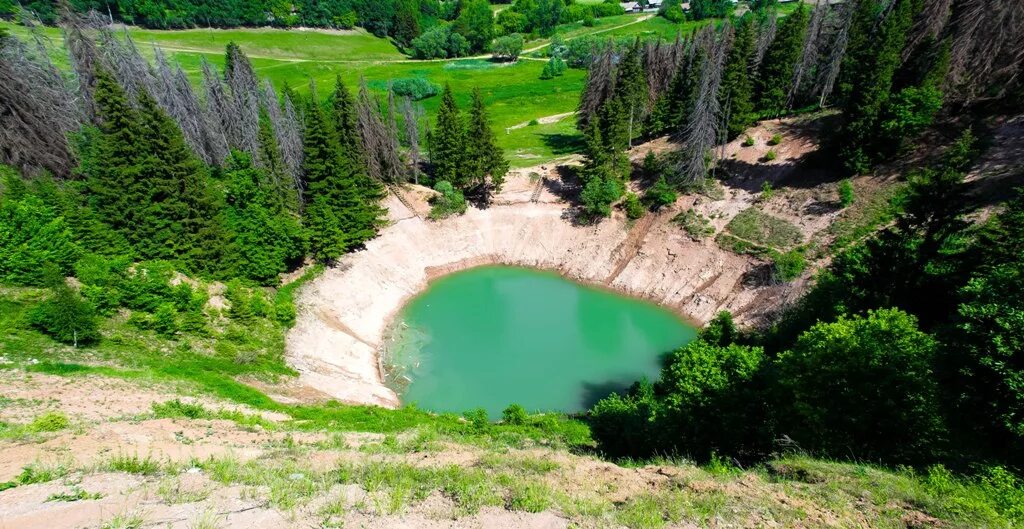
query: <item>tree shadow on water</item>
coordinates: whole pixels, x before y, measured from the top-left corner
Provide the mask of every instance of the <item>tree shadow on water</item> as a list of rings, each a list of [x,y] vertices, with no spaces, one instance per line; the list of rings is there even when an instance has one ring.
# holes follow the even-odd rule
[[[621,379],[595,383],[585,381],[581,383],[580,404],[585,410],[589,410],[600,400],[614,393],[625,394],[636,381],[632,379]]]

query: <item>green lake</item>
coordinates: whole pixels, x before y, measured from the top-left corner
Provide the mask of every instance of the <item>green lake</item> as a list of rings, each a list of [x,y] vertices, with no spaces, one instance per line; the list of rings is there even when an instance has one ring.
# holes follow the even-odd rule
[[[639,378],[657,379],[663,354],[695,338],[695,329],[667,310],[650,303],[578,284],[553,273],[516,267],[490,266],[463,271],[432,282],[427,290],[405,306],[397,318],[388,349],[390,380],[400,388],[403,401],[436,412],[460,412],[482,407],[494,418],[510,403],[518,403],[530,411],[584,411],[604,395],[626,388]]]

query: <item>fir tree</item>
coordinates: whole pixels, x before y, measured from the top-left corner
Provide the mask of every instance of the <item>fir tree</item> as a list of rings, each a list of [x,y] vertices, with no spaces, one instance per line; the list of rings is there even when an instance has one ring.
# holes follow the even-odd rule
[[[101,219],[123,235],[127,236],[140,220],[141,214],[140,208],[146,203],[140,187],[141,169],[140,164],[144,151],[143,141],[140,134],[139,117],[123,90],[108,72],[99,69],[96,73],[95,105],[99,122],[99,133],[93,155],[88,166],[88,188],[91,204]]]
[[[139,184],[144,206],[137,225],[130,230],[128,237],[142,257],[168,260],[181,259],[188,271],[214,273],[221,269],[225,239],[217,204],[209,189],[207,168],[193,154],[176,123],[144,91],[139,98],[140,125],[145,148]]]
[[[288,270],[289,265],[299,261],[304,254],[305,237],[297,218],[284,207],[276,193],[266,183],[270,178],[268,170],[254,167],[248,155],[239,151],[233,151],[228,161],[224,177],[226,184],[226,221],[232,236],[230,251],[231,269],[234,274],[269,285],[276,284],[279,274]]]
[[[83,299],[60,279],[52,288],[52,297],[32,309],[29,314],[29,320],[32,325],[58,341],[73,346],[86,345],[97,342],[100,337],[98,321],[95,309],[89,302]]]
[[[784,18],[771,44],[768,48],[760,67],[757,82],[757,108],[764,115],[777,116],[785,111],[790,88],[793,81],[794,69],[800,60],[809,18],[808,11],[801,2],[800,7],[792,14]]]
[[[366,153],[360,136],[355,101],[351,94],[345,86],[339,74],[335,81],[334,89],[331,96],[331,103],[333,124],[341,150],[347,157],[357,163],[365,163]]]
[[[649,90],[644,70],[641,53],[641,41],[637,38],[621,60],[618,69],[612,97],[618,100],[618,111],[622,111],[622,116],[614,118],[616,122],[626,123],[625,142],[622,148],[631,147],[635,134],[640,128],[637,124],[641,123],[646,116],[648,110]],[[604,132],[608,133],[610,130],[606,128]]]
[[[881,112],[889,98],[894,75],[900,64],[907,33],[912,24],[916,6],[914,0],[896,0],[879,25],[878,18],[885,3],[881,0],[864,0],[857,5],[847,55],[844,60],[840,82],[840,97],[843,104],[844,122],[835,139],[839,143],[840,155],[849,170],[857,172],[867,170],[875,155],[872,139],[877,132]]]
[[[482,96],[478,88],[473,90],[472,99],[466,137],[466,157],[465,168],[470,186],[479,186],[486,185],[489,176],[491,188],[488,192],[499,192],[509,167],[508,161],[504,158],[503,151],[497,146],[494,132],[491,128]]]
[[[282,158],[280,149],[269,118],[265,112],[261,112],[259,132],[258,136],[259,144],[260,166],[265,169],[265,178],[259,184],[268,188],[279,206],[289,211],[296,213],[300,210],[300,199],[299,194]]]
[[[729,140],[735,138],[753,124],[755,118],[752,99],[753,95],[753,84],[749,74],[749,65],[754,53],[755,39],[753,21],[749,18],[743,18],[737,23],[733,42],[726,60],[719,99],[721,107],[728,117],[727,128],[727,136]]]
[[[465,154],[465,126],[450,86],[446,84],[437,113],[435,125],[429,136],[430,159],[434,169],[434,175],[435,181],[447,181],[453,184],[456,188],[465,189],[468,183],[467,175],[464,170]]]
[[[377,202],[383,193],[379,184],[372,182],[357,170],[358,166],[340,149],[337,136],[331,123],[324,114],[317,98],[315,85],[311,81],[310,100],[306,106],[303,169],[308,197],[305,215],[305,223],[310,235],[310,248],[315,257],[322,260],[332,260],[349,250],[355,248],[376,235],[376,231],[382,223],[383,211]]]

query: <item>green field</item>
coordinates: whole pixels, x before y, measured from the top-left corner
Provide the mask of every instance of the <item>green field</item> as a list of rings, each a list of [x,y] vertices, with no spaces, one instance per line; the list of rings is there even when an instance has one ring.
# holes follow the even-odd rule
[[[574,111],[585,80],[585,71],[570,70],[562,77],[551,80],[539,80],[544,60],[525,59],[512,64],[495,63],[483,58],[430,61],[411,60],[400,52],[390,40],[379,38],[360,29],[347,31],[259,29],[200,29],[168,31],[127,28],[144,55],[153,58],[153,44],[159,45],[172,61],[176,62],[198,83],[202,56],[219,67],[223,64],[224,46],[234,40],[249,56],[258,74],[272,80],[279,89],[286,82],[302,93],[308,92],[309,80],[315,80],[322,96],[326,96],[339,74],[352,90],[363,77],[372,88],[384,90],[389,80],[421,76],[439,85],[450,83],[461,105],[468,106],[472,89],[479,87],[486,101],[499,143],[506,151],[514,168],[535,165],[578,151],[581,138],[571,117],[555,123],[523,127],[505,132],[511,127],[545,117]],[[646,13],[599,18],[592,28],[579,23],[560,25],[559,34],[568,39],[594,34],[615,37],[635,35],[673,39],[679,32],[688,33],[703,23],[676,24]],[[44,28],[54,60],[60,67],[67,67],[68,61],[63,51],[61,32],[55,28]],[[19,37],[27,37],[27,29],[1,20],[0,25]],[[428,120],[432,118],[440,98],[435,97],[423,101]],[[551,42],[545,38],[527,43],[527,51],[541,48]],[[794,9],[789,3],[782,12]]]

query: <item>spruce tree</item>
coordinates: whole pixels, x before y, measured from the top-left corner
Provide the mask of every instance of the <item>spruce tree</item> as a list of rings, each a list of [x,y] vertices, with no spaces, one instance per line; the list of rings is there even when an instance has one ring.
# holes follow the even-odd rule
[[[794,69],[800,60],[809,18],[809,12],[802,3],[796,11],[783,19],[774,39],[768,48],[761,64],[756,85],[757,91],[757,108],[763,115],[777,116],[786,110],[788,94],[793,81]]]
[[[665,131],[675,134],[680,134],[688,123],[698,96],[701,76],[707,57],[704,48],[699,48],[681,65],[673,79],[664,106],[664,116]]]
[[[265,184],[271,179],[267,169],[254,167],[249,156],[241,151],[233,151],[228,161],[225,172],[226,194],[226,219],[232,238],[229,254],[232,273],[268,285],[277,284],[278,274],[288,270],[289,265],[298,261],[304,255],[305,245],[304,233],[296,217],[284,207],[273,188]]]
[[[754,53],[755,37],[752,19],[748,17],[739,20],[735,29],[734,39],[725,63],[721,88],[719,96],[720,106],[728,115],[727,136],[731,141],[753,124],[755,118],[753,104],[753,83],[749,74],[749,64]]]
[[[335,85],[331,97],[332,119],[338,142],[344,154],[350,159],[357,163],[364,163],[366,154],[359,132],[355,101],[353,97],[344,84],[339,74],[335,81]]]
[[[143,214],[128,236],[142,257],[162,259],[180,259],[189,271],[208,273],[221,271],[225,239],[218,205],[209,189],[207,169],[188,146],[179,127],[157,104],[147,93],[141,92],[139,98],[140,124],[145,147],[140,184],[146,196]]]
[[[259,146],[260,166],[265,169],[264,181],[259,184],[268,188],[280,207],[292,212],[299,212],[300,198],[293,179],[289,173],[281,155],[281,151],[268,116],[266,112],[261,112],[260,123],[258,134]]]
[[[469,182],[464,168],[465,162],[465,126],[450,86],[446,84],[438,110],[435,125],[429,137],[430,159],[434,169],[434,181],[447,181],[457,188],[464,190]]]
[[[641,127],[639,125],[646,116],[648,111],[649,89],[644,70],[641,53],[642,49],[640,41],[638,37],[623,57],[619,65],[612,97],[619,100],[618,107],[623,116],[614,118],[626,124],[625,145],[620,146],[624,149],[632,146],[632,141]]]
[[[878,131],[880,114],[890,96],[894,75],[902,60],[902,53],[908,31],[912,25],[917,6],[915,0],[895,0],[885,19],[878,23],[878,17],[885,3],[881,0],[864,0],[857,5],[847,55],[844,59],[840,81],[840,95],[844,112],[844,123],[835,138],[845,165],[850,171],[859,172],[866,171],[877,156],[872,140]]]
[[[332,123],[328,120],[318,100],[315,84],[311,82],[310,99],[306,106],[303,169],[307,193],[307,207],[305,213],[305,223],[310,235],[310,248],[314,256],[321,260],[332,260],[349,250],[355,248],[376,235],[376,230],[382,225],[384,212],[377,201],[384,194],[379,183],[372,182],[361,173],[358,166],[341,149]]]
[[[130,233],[142,218],[141,208],[148,202],[141,184],[141,161],[144,155],[144,147],[137,113],[129,101],[124,91],[109,72],[99,69],[96,73],[97,81],[94,94],[99,130],[95,150],[88,165],[87,186],[91,204],[102,220],[130,240]]]
[[[497,146],[495,135],[490,125],[482,96],[478,88],[473,91],[466,137],[466,155],[465,170],[470,186],[483,186],[487,184],[487,177],[490,177],[491,188],[488,192],[499,192],[509,167],[508,161],[504,158],[503,151]]]

